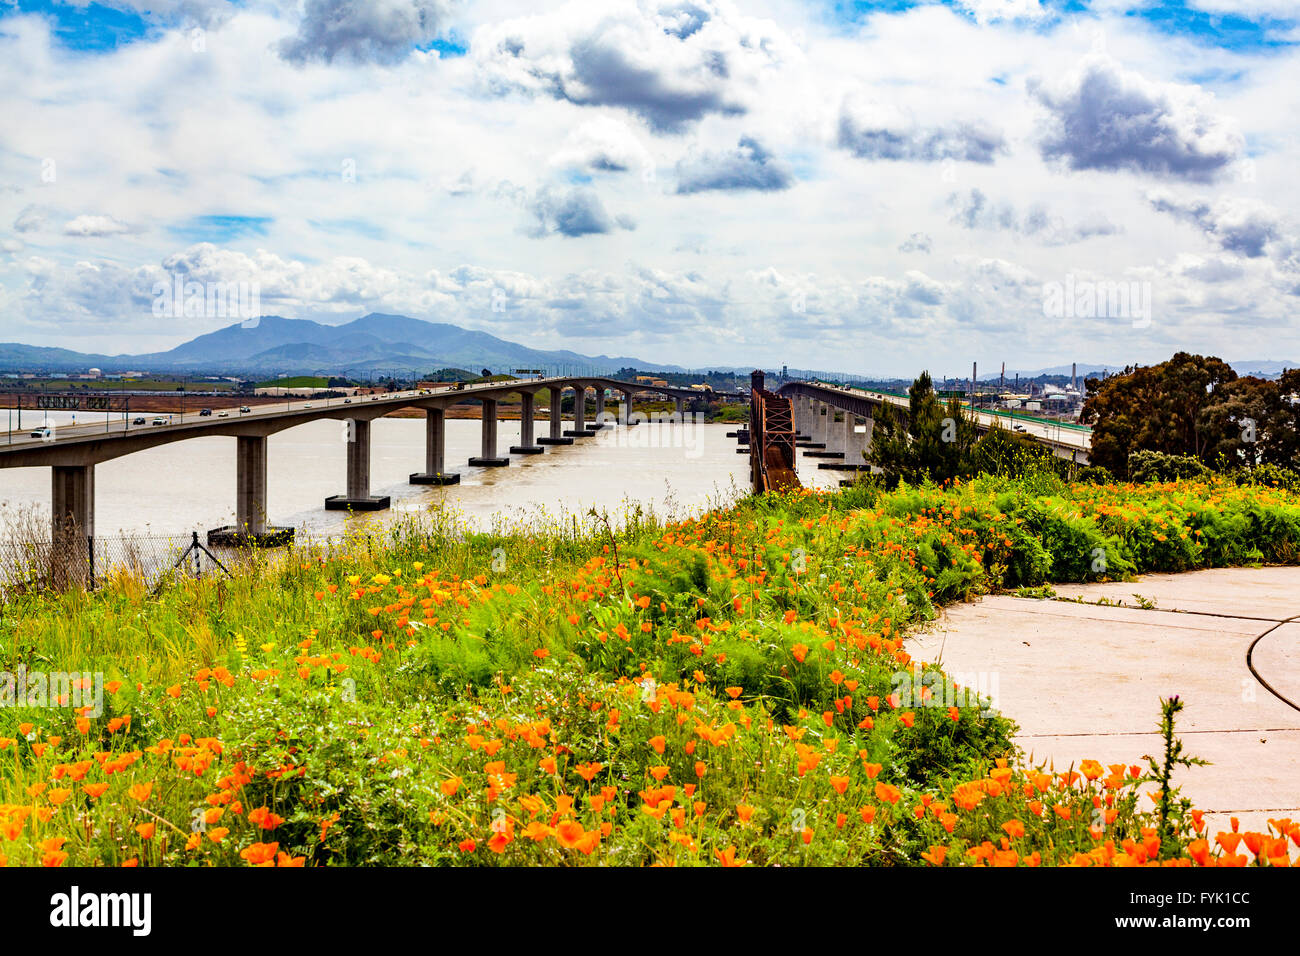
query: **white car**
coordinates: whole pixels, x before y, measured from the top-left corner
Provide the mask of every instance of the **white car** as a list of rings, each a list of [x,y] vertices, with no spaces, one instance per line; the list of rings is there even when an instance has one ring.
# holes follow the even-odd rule
[[[42,427],[31,431],[31,437],[36,438],[48,438],[52,436],[52,429],[48,427]]]
[[[229,413],[226,411],[222,411],[217,414],[217,417],[222,418],[229,417]]]
[[[151,424],[154,426],[158,426],[167,425],[169,422],[167,418],[160,416],[153,418]]]

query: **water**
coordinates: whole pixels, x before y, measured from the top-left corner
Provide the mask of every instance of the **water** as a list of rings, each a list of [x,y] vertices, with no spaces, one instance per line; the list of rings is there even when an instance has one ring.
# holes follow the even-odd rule
[[[463,463],[479,453],[481,426],[479,420],[447,420],[445,467],[462,475],[459,486],[410,486],[407,475],[424,470],[424,419],[380,418],[371,427],[371,494],[392,496],[389,512],[350,515],[323,509],[324,498],[345,491],[346,444],[338,421],[318,420],[272,435],[268,441],[268,517],[272,524],[297,528],[311,535],[336,535],[359,524],[391,520],[396,515],[442,505],[458,512],[473,526],[488,527],[495,518],[515,522],[541,514],[583,513],[593,507],[616,516],[627,506],[639,505],[663,516],[686,516],[749,491],[749,456],[736,454],[736,440],[725,435],[737,425],[646,423],[630,428],[606,428],[569,446],[550,446],[543,455],[512,456],[508,468],[476,468]],[[176,535],[234,524],[236,455],[234,438],[213,436],[172,443],[101,463],[95,469],[97,535]],[[37,508],[48,521],[50,498],[49,468],[0,469],[0,506],[11,513]],[[799,474],[804,483],[831,488],[844,473],[817,470],[815,460],[800,460]],[[519,421],[498,422],[498,453],[520,443]],[[538,421],[536,434],[548,435],[548,424]]]

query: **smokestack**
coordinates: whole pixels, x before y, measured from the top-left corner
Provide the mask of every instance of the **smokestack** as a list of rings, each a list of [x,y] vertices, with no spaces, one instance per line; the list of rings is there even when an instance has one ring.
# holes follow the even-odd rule
[[[1019,383],[1018,385],[1019,374],[1015,372],[1015,390],[1018,395],[1019,392]]]
[[[970,392],[972,404],[974,401],[977,377],[977,362],[972,362],[972,370]]]
[[[1077,390],[1077,363],[1072,363],[1072,367],[1071,386],[1072,390]]]
[[[1001,366],[1001,370],[999,382],[999,392],[1003,391],[1005,382],[1005,361],[1003,361]]]

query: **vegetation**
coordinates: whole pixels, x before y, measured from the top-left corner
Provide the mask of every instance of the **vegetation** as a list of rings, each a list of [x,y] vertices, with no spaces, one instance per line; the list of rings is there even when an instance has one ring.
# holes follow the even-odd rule
[[[1000,427],[991,428],[981,438],[974,420],[964,408],[958,395],[950,396],[946,405],[941,403],[928,373],[923,372],[908,390],[909,406],[906,416],[889,404],[877,408],[868,460],[882,469],[887,483],[893,485],[901,481],[914,484],[926,481],[943,482],[985,474],[1003,477],[1014,477],[1054,470],[1060,467],[1049,449],[1025,435]]]
[[[55,706],[0,709],[0,864],[586,864],[1237,865],[1282,857],[1288,834],[1228,834],[1211,844],[1202,817],[1167,788],[1169,767],[1187,759],[1175,744],[1172,709],[1162,711],[1166,761],[1145,769],[1087,762],[1059,773],[1022,764],[1011,741],[1014,724],[934,667],[911,660],[902,635],[941,604],[987,590],[1217,565],[1300,560],[1300,499],[1285,491],[1217,480],[1141,486],[1066,484],[1051,472],[1018,479],[985,477],[973,482],[766,496],[667,525],[633,514],[617,534],[598,516],[507,535],[475,534],[425,518],[329,551],[296,551],[226,580],[176,579],[152,594],[127,575],[97,592],[23,596],[0,617],[0,660],[7,671],[103,673],[107,681],[102,713]],[[1170,795],[1155,811],[1137,789],[1158,782]]]
[[[1107,468],[1116,475],[1134,477],[1129,470],[1136,463],[1152,474],[1151,459],[1133,459],[1136,452],[1150,452],[1196,459],[1205,467],[1221,471],[1251,469],[1264,463],[1294,471],[1300,468],[1300,370],[1287,370],[1275,381],[1249,377],[1241,378],[1222,360],[1180,352],[1160,365],[1133,369],[1106,379],[1089,379],[1082,420],[1093,425],[1090,463]],[[1156,468],[1154,474],[1164,474],[1168,468]],[[1186,466],[1172,466],[1186,472]]]
[[[332,380],[328,377],[304,375],[295,376],[272,379],[256,383],[253,388],[324,388],[331,387]]]

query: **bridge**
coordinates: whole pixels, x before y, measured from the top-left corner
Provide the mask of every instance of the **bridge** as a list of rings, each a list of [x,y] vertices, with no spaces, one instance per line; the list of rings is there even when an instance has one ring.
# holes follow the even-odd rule
[[[509,466],[510,459],[497,446],[498,403],[507,395],[521,396],[521,445],[509,447],[509,455],[543,454],[545,446],[570,444],[608,424],[604,401],[607,392],[622,395],[616,420],[623,425],[635,424],[629,413],[634,394],[662,395],[675,402],[678,421],[682,418],[687,400],[700,397],[740,398],[738,394],[626,382],[611,378],[570,376],[502,381],[327,400],[318,399],[233,410],[218,415],[184,414],[163,425],[135,425],[130,421],[54,428],[50,434],[10,434],[10,442],[0,446],[0,468],[50,467],[54,553],[75,550],[65,545],[94,537],[94,465],[149,448],[200,437],[225,436],[236,438],[236,525],[210,531],[209,543],[278,543],[291,537],[292,531],[267,525],[267,439],[272,434],[316,420],[335,419],[347,424],[346,491],[324,500],[326,510],[378,511],[389,507],[390,497],[373,495],[370,487],[371,421],[403,407],[421,409],[426,413],[426,443],[424,469],[409,476],[411,484],[457,484],[461,476],[445,462],[445,418],[448,407],[474,399],[482,405],[480,454],[468,460],[470,466],[494,467]],[[535,436],[536,395],[549,390],[549,435]],[[560,406],[566,389],[574,393],[573,427],[564,429]],[[593,422],[586,419],[586,394],[597,389],[597,414]]]
[[[909,405],[908,397],[872,390],[802,381],[782,384],[777,394],[790,400],[799,446],[806,448],[808,456],[843,459],[847,463],[863,462],[862,453],[870,448],[876,408],[890,406],[906,415]],[[976,410],[972,416],[980,433],[999,427],[1014,430],[1050,448],[1056,456],[1087,465],[1092,429],[1070,423],[1013,415],[1006,412]]]

